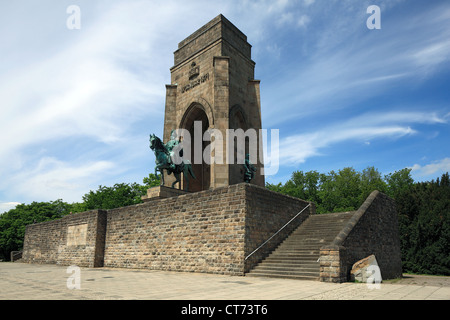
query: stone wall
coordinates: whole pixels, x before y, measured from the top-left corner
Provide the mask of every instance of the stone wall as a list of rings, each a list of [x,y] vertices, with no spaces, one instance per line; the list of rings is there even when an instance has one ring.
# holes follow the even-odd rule
[[[309,203],[308,202],[275,193],[261,187],[244,183],[165,199],[151,201],[152,205],[142,204],[108,211],[105,256],[105,266],[112,267],[140,268],[214,273],[236,275],[243,275],[269,251],[297,225],[306,218],[310,211],[305,209],[304,215],[296,220],[291,227],[287,228],[250,259],[246,261],[245,257],[271,236]]]
[[[394,200],[383,194],[374,190],[350,220],[331,245],[321,248],[320,267],[321,271],[320,275],[321,281],[332,282],[343,282],[348,281],[351,268],[354,263],[373,254],[374,254],[380,268],[382,279],[389,279],[401,277],[402,273],[400,242],[398,226],[398,219]]]
[[[28,225],[26,228],[22,260],[25,262],[34,263],[68,265],[75,264],[79,266],[90,267],[100,267],[103,265],[104,245],[104,238],[106,227],[106,211],[100,210],[91,211],[69,215],[57,220]]]
[[[245,230],[245,193],[243,184],[174,197],[128,207],[108,211],[105,254],[105,266],[110,267],[135,268],[143,268],[161,270],[189,271],[234,274],[242,273]]]
[[[79,266],[98,267],[144,268],[148,269],[242,275],[258,262],[310,214],[314,212],[314,206],[310,206],[287,227],[261,249],[246,260],[247,256],[309,204],[305,201],[273,192],[261,187],[245,183],[233,185],[164,199],[157,199],[141,204],[105,211],[92,211],[70,215],[58,220],[28,226],[26,230],[23,261],[33,263],[51,263],[65,265],[75,264]]]

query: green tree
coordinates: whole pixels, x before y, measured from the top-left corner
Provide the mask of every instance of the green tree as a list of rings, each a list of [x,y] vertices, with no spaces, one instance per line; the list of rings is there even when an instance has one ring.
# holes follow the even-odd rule
[[[277,184],[272,184],[268,182],[266,182],[266,188],[272,191],[284,194],[288,194],[289,193],[285,192],[284,186],[281,182]]]
[[[402,258],[404,271],[416,273],[435,274],[450,275],[450,180],[447,172],[435,181],[415,183],[408,188],[404,187],[398,189],[396,201],[399,218],[399,225],[401,242]]]
[[[406,168],[389,174],[384,177],[387,183],[386,194],[395,199],[399,196],[399,194],[407,190],[415,183],[410,174],[412,169]]]
[[[292,180],[297,188],[300,192],[300,197],[308,201],[317,202],[319,201],[319,192],[321,184],[320,183],[320,176],[319,172],[315,171],[309,171],[305,173],[301,171],[296,171],[292,176]]]
[[[34,202],[30,204],[20,204],[14,209],[12,209],[0,215],[0,259],[9,260],[11,251],[16,251],[22,249],[26,225],[52,220],[63,217],[71,212],[74,206],[60,200],[45,202]]]
[[[160,185],[160,180],[155,174],[151,173],[148,176],[143,178],[143,185],[136,183],[126,184],[128,183],[117,183],[111,187],[101,186],[95,191],[91,191],[83,196],[83,205],[85,210],[100,209],[111,209],[142,203],[141,196],[145,195],[148,188]]]
[[[320,179],[320,185],[321,185],[319,193],[319,200],[317,204],[317,213],[323,213],[334,212],[339,205],[339,200],[340,202],[339,196],[337,192],[337,187],[335,182],[336,180],[336,175],[337,175],[335,171],[332,171],[327,174],[321,174]]]
[[[379,191],[384,191],[386,187],[379,172],[375,168],[371,167],[366,169],[361,174],[352,168],[348,167],[337,172],[332,171],[327,174],[320,173],[316,171],[302,172],[304,171],[296,171],[292,174],[291,179],[284,184],[267,184],[266,186],[271,190],[310,201],[314,202],[318,213],[334,212],[356,210],[373,190],[383,188]]]
[[[372,191],[377,190],[384,193],[387,193],[388,185],[378,170],[372,166],[367,168],[363,170],[360,176],[361,182],[360,180],[360,185],[361,193],[359,199],[359,203],[362,204],[370,194]]]
[[[361,174],[352,168],[347,166],[346,168],[342,169],[337,172],[332,171],[327,175],[321,175],[321,181],[320,200],[318,206],[320,210],[319,213],[330,212],[351,211],[357,209],[361,203]]]
[[[150,173],[148,177],[144,177],[143,179],[144,187],[147,189],[152,187],[159,186],[161,182],[160,177],[159,175],[158,178],[155,174],[151,173]]]
[[[288,195],[299,198],[304,200],[311,201],[316,203],[320,200],[319,195],[321,176],[317,171],[311,171],[307,172],[299,171],[294,171],[290,179],[284,185],[280,183],[274,184],[266,183],[266,188],[273,191]]]
[[[100,185],[96,191],[91,191],[83,196],[82,198],[87,210],[100,209],[112,209],[137,204],[142,202],[140,197],[145,194],[142,186],[136,183],[126,184],[128,183],[115,183],[113,187],[108,187]]]

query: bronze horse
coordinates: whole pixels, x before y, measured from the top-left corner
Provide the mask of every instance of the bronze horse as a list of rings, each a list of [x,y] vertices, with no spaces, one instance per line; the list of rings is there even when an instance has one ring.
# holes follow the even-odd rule
[[[171,184],[173,189],[176,183],[181,183],[181,174],[182,172],[186,180],[186,184],[184,188],[185,191],[188,191],[189,183],[189,176],[196,179],[192,169],[192,166],[189,160],[183,159],[180,164],[173,163],[172,158],[171,151],[172,153],[172,146],[169,151],[166,145],[162,142],[160,138],[153,134],[150,134],[150,148],[155,154],[155,174],[158,178],[158,170],[161,174],[161,185],[164,185],[164,175],[163,170],[166,170],[168,175],[173,173],[176,180]]]

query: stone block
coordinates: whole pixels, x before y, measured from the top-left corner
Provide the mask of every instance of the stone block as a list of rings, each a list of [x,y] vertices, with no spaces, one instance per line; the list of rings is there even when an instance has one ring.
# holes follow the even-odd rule
[[[371,283],[374,281],[378,283],[382,281],[380,270],[376,259],[375,255],[371,255],[367,257],[358,261],[354,264],[350,273],[351,280],[357,282],[361,282],[365,283],[369,282]]]
[[[190,193],[183,190],[168,187],[164,186],[154,186],[156,187],[149,188],[147,191],[147,195],[141,197],[141,199],[145,202],[158,199],[170,198],[171,197],[183,195],[188,193]]]

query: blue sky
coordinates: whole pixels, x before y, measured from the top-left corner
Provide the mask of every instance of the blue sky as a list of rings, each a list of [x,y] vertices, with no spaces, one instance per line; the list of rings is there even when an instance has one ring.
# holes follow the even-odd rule
[[[170,69],[178,43],[221,12],[247,36],[256,66],[256,78],[261,80],[261,103],[263,128],[280,130],[280,167],[277,175],[265,177],[267,182],[285,182],[295,170],[327,172],[349,167],[361,170],[372,165],[385,174],[408,167],[416,181],[431,180],[450,170],[450,89],[450,1],[392,0],[381,1],[341,0],[222,1],[44,0],[2,1],[0,5],[0,133],[2,144],[0,151],[0,212],[10,209],[16,204],[61,199],[67,202],[81,201],[82,195],[103,185],[112,185],[118,182],[139,182],[154,169],[154,157],[148,146],[149,133],[162,135],[166,84],[170,83]],[[80,6],[82,28],[70,31],[65,24],[69,16],[65,10],[71,5]],[[366,11],[371,4],[381,8],[381,30],[369,30],[365,24],[370,15]]]

